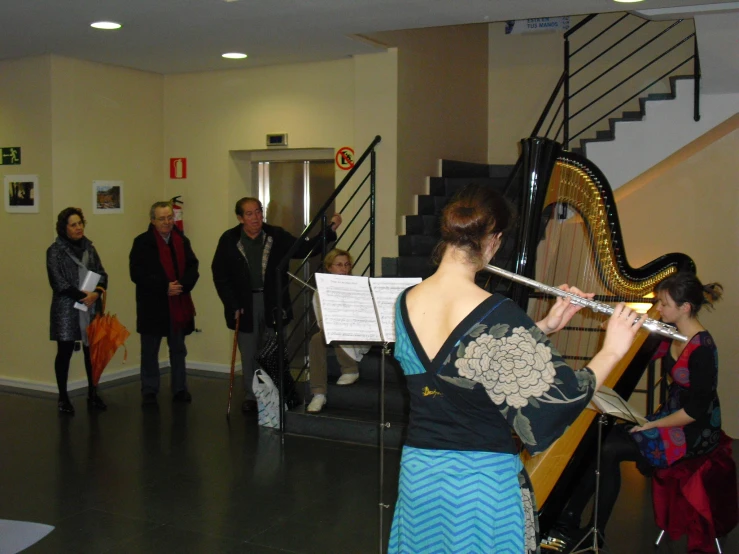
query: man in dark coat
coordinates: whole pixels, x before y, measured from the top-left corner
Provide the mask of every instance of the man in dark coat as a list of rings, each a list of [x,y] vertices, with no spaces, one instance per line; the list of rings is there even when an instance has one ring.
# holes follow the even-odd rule
[[[257,407],[252,387],[253,375],[257,365],[256,356],[264,341],[264,335],[267,327],[274,328],[278,293],[276,284],[277,266],[298,239],[282,228],[264,223],[262,203],[256,198],[246,197],[237,201],[235,211],[239,224],[223,233],[219,241],[212,263],[212,268],[214,283],[224,307],[224,313],[228,329],[235,330],[236,315],[240,314],[238,341],[243,371],[245,396],[241,409],[246,412],[256,411]],[[302,243],[293,257],[302,259],[315,248],[315,255],[321,252],[316,247],[321,239],[320,235]],[[283,323],[287,323],[293,318],[288,290],[286,286],[283,292]],[[328,241],[336,241],[336,230],[341,223],[341,214],[335,214],[331,220],[331,227],[327,234]],[[287,285],[288,277],[285,273],[282,280],[283,285]]]
[[[143,404],[156,404],[159,387],[159,349],[162,337],[167,337],[169,353],[173,402],[191,402],[191,395],[187,389],[185,360],[187,352],[185,345],[185,336],[193,332],[195,311],[190,294],[199,277],[198,267],[199,263],[188,240],[180,230],[175,227],[172,205],[168,202],[156,202],[150,209],[150,224],[148,230],[134,239],[129,258],[131,280],[136,284],[137,331],[141,336],[141,375]]]

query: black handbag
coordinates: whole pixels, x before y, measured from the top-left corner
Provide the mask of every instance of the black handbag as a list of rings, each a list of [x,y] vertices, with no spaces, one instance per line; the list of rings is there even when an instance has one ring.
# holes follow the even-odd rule
[[[276,386],[279,388],[279,349],[277,333],[271,333],[256,356],[256,360],[258,364],[270,377]],[[297,393],[295,382],[289,370],[289,363],[287,346],[285,346],[282,353],[284,370],[283,374],[284,386],[284,399],[289,408],[293,408],[300,403]]]

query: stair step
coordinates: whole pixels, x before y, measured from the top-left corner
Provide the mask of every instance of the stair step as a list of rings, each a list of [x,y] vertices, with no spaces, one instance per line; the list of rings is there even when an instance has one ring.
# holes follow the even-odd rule
[[[306,436],[374,446],[378,446],[380,442],[380,419],[378,411],[343,410],[328,405],[318,414],[306,414],[304,406],[287,412],[285,420],[285,427],[288,434]],[[383,428],[383,442],[386,447],[400,449],[405,439],[407,420],[403,415],[385,413],[385,421],[391,425]]]
[[[489,169],[487,164],[474,163],[449,160],[442,160],[441,165],[441,176],[468,177],[489,177]]]
[[[449,198],[442,196],[420,195],[417,197],[418,205],[418,215],[440,215]]]
[[[374,382],[379,384],[380,380],[382,363],[382,355],[380,346],[372,346],[359,363],[360,382]],[[405,383],[405,378],[399,365],[391,353],[385,355],[385,381],[388,383]],[[335,383],[341,374],[340,367],[334,349],[328,349],[326,358],[327,360],[327,374],[329,383]]]
[[[473,184],[478,185],[491,186],[498,190],[502,190],[505,186],[509,176],[501,177],[486,177],[466,178],[434,177],[430,178],[430,195],[451,197],[461,189],[468,185]]]
[[[439,238],[434,236],[420,235],[402,235],[398,237],[399,243],[399,256],[430,256],[439,241]]]
[[[492,165],[468,162],[463,162],[451,160],[442,160],[441,165],[441,177],[465,178],[488,177],[507,177],[512,171],[514,166],[503,164]]]
[[[439,232],[438,228],[439,218],[433,215],[409,215],[405,217],[405,231],[407,235],[421,235],[438,236]]]
[[[360,379],[352,385],[340,386],[329,382],[327,389],[328,402],[332,407],[351,411],[355,410],[374,411],[379,410],[381,394],[379,383],[372,381],[364,381]],[[401,414],[406,413],[409,408],[409,398],[405,384],[386,382],[385,387],[385,410],[390,413]]]
[[[398,258],[398,277],[417,277],[426,278],[433,274],[436,269],[436,267],[428,256],[403,256]]]

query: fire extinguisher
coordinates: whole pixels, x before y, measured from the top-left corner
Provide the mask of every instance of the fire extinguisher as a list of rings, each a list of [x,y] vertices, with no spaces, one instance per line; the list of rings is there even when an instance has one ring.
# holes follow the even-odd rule
[[[181,206],[185,203],[180,200],[180,195],[173,197],[170,201],[172,205],[175,225],[180,231],[184,232],[183,210]]]

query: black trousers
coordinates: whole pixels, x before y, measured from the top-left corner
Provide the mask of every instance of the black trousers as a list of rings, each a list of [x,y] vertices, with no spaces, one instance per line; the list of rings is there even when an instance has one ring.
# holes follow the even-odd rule
[[[599,502],[598,509],[598,528],[601,533],[605,533],[605,528],[619,494],[621,482],[620,463],[626,461],[646,462],[636,443],[630,435],[625,425],[618,424],[613,427],[603,441],[601,453]],[[577,487],[566,508],[566,525],[579,527],[583,512],[588,503],[595,493],[596,475],[596,457],[594,452],[591,464],[583,474]],[[594,523],[592,515],[589,527]]]
[[[58,348],[55,360],[55,374],[60,398],[64,399],[68,398],[67,388],[68,376],[71,358],[74,351],[75,341],[57,341]],[[92,368],[89,347],[83,345],[84,363],[88,381],[88,395],[91,396],[94,390],[92,379]]]

